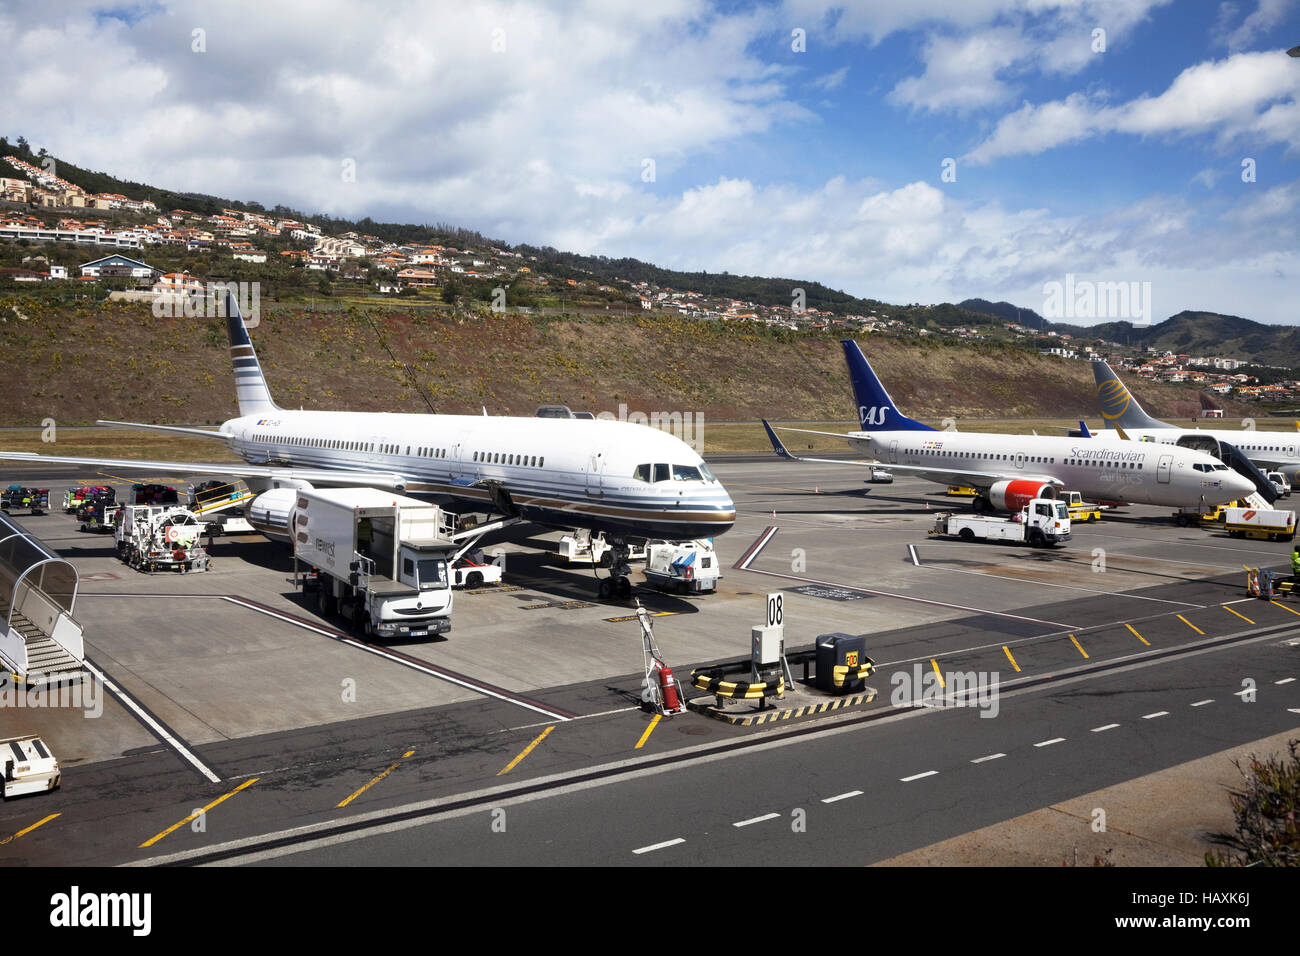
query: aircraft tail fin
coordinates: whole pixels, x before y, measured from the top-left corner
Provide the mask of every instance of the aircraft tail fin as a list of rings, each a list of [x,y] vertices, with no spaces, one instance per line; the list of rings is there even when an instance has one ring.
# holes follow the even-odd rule
[[[857,407],[859,422],[863,429],[919,431],[935,431],[932,427],[907,417],[899,412],[893,401],[867,361],[859,346],[853,340],[842,340],[842,345],[849,372]]]
[[[242,417],[280,411],[272,399],[267,384],[234,295],[228,291],[226,295],[226,315],[239,412]]]
[[[1094,360],[1093,367],[1101,414],[1107,428],[1168,428],[1173,427],[1148,415],[1128,389],[1104,360]]]

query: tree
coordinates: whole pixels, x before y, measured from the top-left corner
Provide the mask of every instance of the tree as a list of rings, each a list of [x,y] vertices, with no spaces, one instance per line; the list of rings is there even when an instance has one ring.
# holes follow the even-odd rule
[[[454,304],[461,293],[461,289],[455,278],[449,278],[444,285],[442,291],[442,300],[447,303]]]

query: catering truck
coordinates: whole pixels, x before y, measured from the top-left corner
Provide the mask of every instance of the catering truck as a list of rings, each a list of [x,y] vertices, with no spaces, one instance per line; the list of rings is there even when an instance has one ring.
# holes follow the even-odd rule
[[[288,518],[293,537],[296,562],[310,568],[302,580],[304,591],[315,591],[321,615],[338,614],[368,636],[389,639],[432,637],[450,631],[453,600],[449,565],[458,548],[447,536],[450,527],[442,510],[435,505],[393,493],[369,488],[341,488],[335,489],[299,490]]]
[[[1071,533],[1071,523],[1067,505],[1058,499],[1034,498],[1012,517],[942,513],[937,516],[935,526],[929,534],[957,537],[965,541],[981,540],[1023,542],[1038,547],[1049,547],[1069,540]]]
[[[1296,527],[1296,512],[1288,510],[1264,509],[1260,508],[1226,507],[1223,512],[1223,521],[1225,529],[1230,536],[1257,539],[1291,541],[1295,537]]]

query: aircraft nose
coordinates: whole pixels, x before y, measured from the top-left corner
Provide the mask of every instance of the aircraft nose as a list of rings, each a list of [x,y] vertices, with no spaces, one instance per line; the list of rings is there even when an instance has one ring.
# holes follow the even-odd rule
[[[1255,492],[1257,490],[1254,483],[1246,477],[1234,472],[1229,477],[1226,483],[1233,496],[1238,498],[1243,497]]]

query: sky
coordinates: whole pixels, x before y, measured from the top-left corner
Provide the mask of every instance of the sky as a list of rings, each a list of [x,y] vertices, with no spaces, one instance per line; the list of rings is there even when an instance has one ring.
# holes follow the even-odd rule
[[[349,217],[464,226],[493,238],[613,257],[631,256],[670,268],[798,278],[897,304],[1002,298],[1047,314],[1065,284],[1125,283],[1148,294],[1154,322],[1185,309],[1224,312],[1271,323],[1300,324],[1296,293],[1300,270],[1300,61],[1284,51],[1300,43],[1299,0],[884,0],[845,4],[810,1],[611,0],[359,3],[354,0],[103,3],[0,0],[0,130],[83,166],[154,185]],[[1122,299],[1104,297],[1093,322],[1124,317]]]

